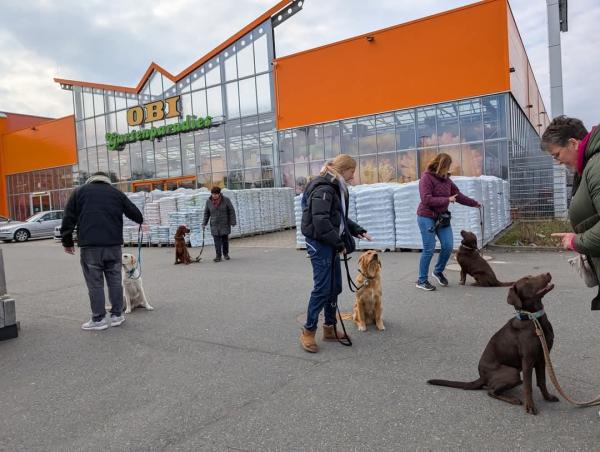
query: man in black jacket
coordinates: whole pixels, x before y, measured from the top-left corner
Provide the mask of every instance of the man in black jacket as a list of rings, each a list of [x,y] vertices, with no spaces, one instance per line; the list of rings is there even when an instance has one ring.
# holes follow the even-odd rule
[[[61,229],[62,243],[66,253],[75,254],[73,232],[76,226],[80,251],[80,260],[90,299],[92,318],[81,326],[85,330],[104,330],[108,328],[106,317],[104,287],[104,276],[106,278],[111,306],[111,326],[120,326],[125,320],[122,310],[123,306],[123,293],[121,273],[121,247],[123,243],[123,214],[138,224],[143,224],[143,216],[137,207],[128,199],[126,195],[111,185],[110,180],[105,173],[98,172],[88,179],[85,184],[74,191],[66,205]]]

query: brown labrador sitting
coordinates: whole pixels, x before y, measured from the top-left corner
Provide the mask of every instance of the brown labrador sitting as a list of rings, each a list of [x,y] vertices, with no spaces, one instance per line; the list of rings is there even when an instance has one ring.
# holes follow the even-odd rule
[[[177,229],[175,236],[175,264],[183,263],[188,266],[192,261],[188,251],[187,246],[185,240],[185,234],[191,232],[185,225],[180,225]]]
[[[355,280],[359,288],[356,292],[355,301],[352,318],[356,324],[359,331],[366,331],[366,326],[373,323],[379,331],[386,330],[382,320],[382,294],[380,273],[382,265],[380,260],[376,251],[370,250],[364,252],[358,260],[359,274]]]
[[[459,285],[464,285],[466,281],[466,276],[469,275],[477,281],[472,284],[487,287],[513,286],[514,282],[499,282],[494,272],[491,267],[479,253],[477,246],[477,238],[475,234],[469,231],[461,230],[461,235],[463,239],[456,255],[457,260],[461,268]]]
[[[439,380],[428,380],[429,384],[472,390],[486,388],[491,397],[518,405],[523,403],[519,398],[503,395],[505,391],[524,383],[524,401],[526,413],[538,414],[532,398],[532,375],[535,368],[537,384],[545,401],[558,402],[557,398],[548,392],[546,385],[545,360],[542,346],[536,334],[532,320],[522,314],[517,316],[508,321],[489,341],[480,359],[478,368],[480,377],[476,381],[466,382]],[[536,313],[543,330],[549,349],[552,348],[554,336],[552,326],[543,310],[542,297],[554,288],[549,272],[535,276],[527,276],[518,280],[509,290],[507,302],[515,307],[517,311],[521,310]],[[523,381],[519,378],[522,371]]]

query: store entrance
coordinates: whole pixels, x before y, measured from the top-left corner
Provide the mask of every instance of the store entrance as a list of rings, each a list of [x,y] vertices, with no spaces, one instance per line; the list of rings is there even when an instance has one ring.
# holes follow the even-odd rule
[[[37,192],[30,194],[30,214],[33,215],[37,213],[52,210],[51,197],[49,192]]]
[[[134,192],[140,192],[142,191],[149,192],[153,190],[171,191],[181,187],[186,188],[196,188],[196,176],[183,176],[174,178],[161,179],[143,180],[132,182],[132,188]]]

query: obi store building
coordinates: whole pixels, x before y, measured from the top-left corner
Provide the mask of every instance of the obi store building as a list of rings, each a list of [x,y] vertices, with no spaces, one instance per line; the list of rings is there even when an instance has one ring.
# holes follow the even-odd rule
[[[303,1],[282,1],[176,76],[153,62],[135,88],[55,78],[63,89],[72,91],[76,137],[76,159],[72,167],[75,186],[96,171],[106,171],[117,186],[125,191],[223,186],[233,189],[281,186],[293,187],[300,193],[311,176],[317,174],[326,160],[344,152],[357,158],[356,183],[406,182],[418,179],[430,158],[443,151],[453,157],[452,175],[494,175],[510,181],[511,201],[516,216],[531,217],[562,215],[566,207],[563,168],[554,168],[551,157],[539,151],[540,135],[550,121],[507,0],[488,0],[287,56],[277,57],[276,35],[285,32],[285,22],[303,8]]]

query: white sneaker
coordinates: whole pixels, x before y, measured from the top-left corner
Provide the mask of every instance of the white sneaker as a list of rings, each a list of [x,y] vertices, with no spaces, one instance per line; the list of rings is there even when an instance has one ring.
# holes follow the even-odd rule
[[[117,316],[115,315],[111,315],[111,326],[113,327],[120,326],[125,320],[125,319],[124,315]]]
[[[104,330],[108,328],[108,323],[105,317],[103,319],[97,322],[93,321],[93,319],[91,319],[87,322],[83,324],[82,324],[81,328],[84,330]]]

